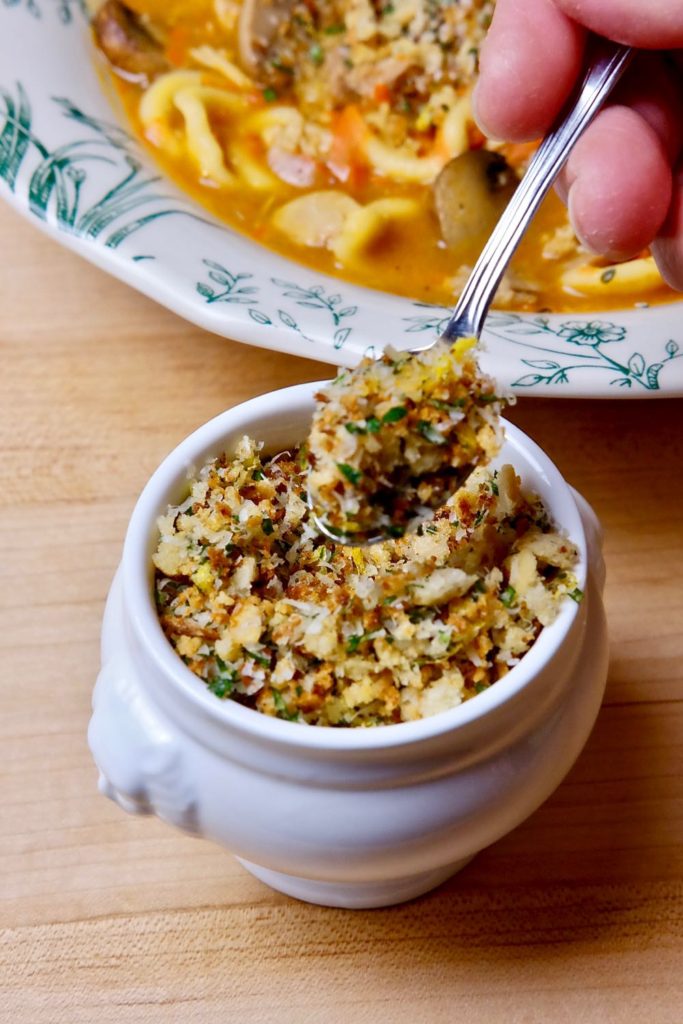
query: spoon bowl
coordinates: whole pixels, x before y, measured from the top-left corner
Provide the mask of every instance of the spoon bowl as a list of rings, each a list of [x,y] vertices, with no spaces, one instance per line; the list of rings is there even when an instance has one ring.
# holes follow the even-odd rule
[[[409,352],[412,357],[424,357],[434,346],[463,339],[479,339],[487,315],[502,278],[519,243],[577,141],[591,122],[634,56],[631,48],[607,41],[595,41],[582,83],[553,128],[533,155],[527,170],[493,230],[466,283],[450,319],[440,338]],[[309,474],[308,502],[317,528],[322,534],[338,543],[364,546],[388,539],[393,534],[382,528],[353,531],[338,530],[325,520],[325,513],[311,487]],[[452,481],[459,487],[481,459],[470,462],[469,469],[460,465]],[[416,507],[409,527],[414,529],[429,516],[429,507]],[[450,176],[458,177],[454,167],[459,159],[466,162],[463,173],[471,173],[471,154],[463,154],[451,165]],[[363,362],[358,370],[351,373],[363,373]],[[406,477],[411,464],[406,461]]]

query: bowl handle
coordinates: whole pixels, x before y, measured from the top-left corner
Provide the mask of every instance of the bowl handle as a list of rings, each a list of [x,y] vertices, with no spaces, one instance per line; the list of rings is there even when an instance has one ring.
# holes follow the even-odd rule
[[[571,490],[580,514],[586,536],[589,567],[601,594],[604,590],[606,575],[606,569],[603,554],[604,532],[601,524],[593,508],[577,490],[571,486]]]
[[[93,696],[93,712],[88,731],[88,742],[100,773],[98,789],[129,813],[152,814],[190,833],[198,834],[197,805],[193,787],[187,776],[180,747],[169,727],[157,713],[143,694],[131,668],[119,657],[110,657],[104,664],[99,674]]]

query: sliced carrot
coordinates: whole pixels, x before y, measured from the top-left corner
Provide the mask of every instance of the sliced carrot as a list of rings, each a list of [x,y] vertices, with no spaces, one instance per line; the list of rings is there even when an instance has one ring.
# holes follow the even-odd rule
[[[391,98],[391,93],[388,87],[385,83],[379,82],[374,87],[373,97],[375,102],[380,103],[388,103]]]
[[[337,178],[343,181],[350,181],[365,165],[365,151],[368,132],[367,126],[356,104],[349,104],[334,116],[332,124],[332,132],[333,138],[328,161],[328,165]]]
[[[508,162],[512,167],[518,167],[527,163],[533,153],[538,147],[538,141],[521,143],[508,143],[502,147],[503,154]]]
[[[426,155],[440,157],[445,161],[451,158],[451,152],[444,136],[443,125],[440,125],[433,138],[432,142],[427,151]]]
[[[170,31],[166,45],[166,55],[170,63],[175,66],[181,66],[186,63],[188,51],[190,47],[190,42],[188,29],[182,25],[177,25]]]
[[[470,121],[467,126],[469,146],[470,150],[480,149],[483,147],[486,141],[486,137],[480,130],[477,125]]]

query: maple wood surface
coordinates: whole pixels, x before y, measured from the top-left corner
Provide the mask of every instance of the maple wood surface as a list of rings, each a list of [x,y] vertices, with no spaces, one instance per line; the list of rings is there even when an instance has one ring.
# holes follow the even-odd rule
[[[225,342],[191,326],[48,240],[0,205],[0,515],[2,543],[0,550],[0,1020],[18,1024],[147,1024],[203,1021],[230,1024],[458,1024],[679,1023],[683,1020],[683,444],[683,402],[524,400],[510,417],[536,439],[595,507],[606,529],[611,665],[605,703],[587,747],[564,783],[538,812],[440,889],[410,904],[380,911],[348,912],[305,905],[264,888],[216,845],[181,835],[155,819],[130,817],[99,795],[86,737],[103,605],[135,498],[162,457],[191,430],[225,408],[262,392],[329,374],[325,365]]]

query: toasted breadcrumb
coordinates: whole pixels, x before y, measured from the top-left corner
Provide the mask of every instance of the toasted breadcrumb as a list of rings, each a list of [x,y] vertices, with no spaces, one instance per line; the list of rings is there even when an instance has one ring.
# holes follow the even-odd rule
[[[464,338],[452,345],[442,341],[418,355],[386,349],[380,359],[364,359],[354,370],[344,372],[316,396],[317,404],[308,441],[310,469],[309,486],[317,514],[331,532],[340,537],[397,537],[422,520],[446,501],[477,464],[486,462],[498,451],[502,438],[499,417],[503,401],[496,393],[494,382],[480,372],[472,352],[473,340]]]
[[[341,547],[319,538],[305,503],[306,459],[301,449],[262,459],[257,444],[245,436],[234,451],[205,465],[186,500],[159,518],[159,541],[154,555],[156,600],[163,630],[180,657],[219,699],[230,699],[271,716],[313,725],[343,727],[383,725],[408,721],[439,713],[475,696],[504,676],[532,645],[543,625],[550,623],[566,595],[580,599],[573,572],[578,552],[568,539],[553,528],[539,499],[523,492],[512,467],[476,470],[462,489],[418,533],[365,550]]]

